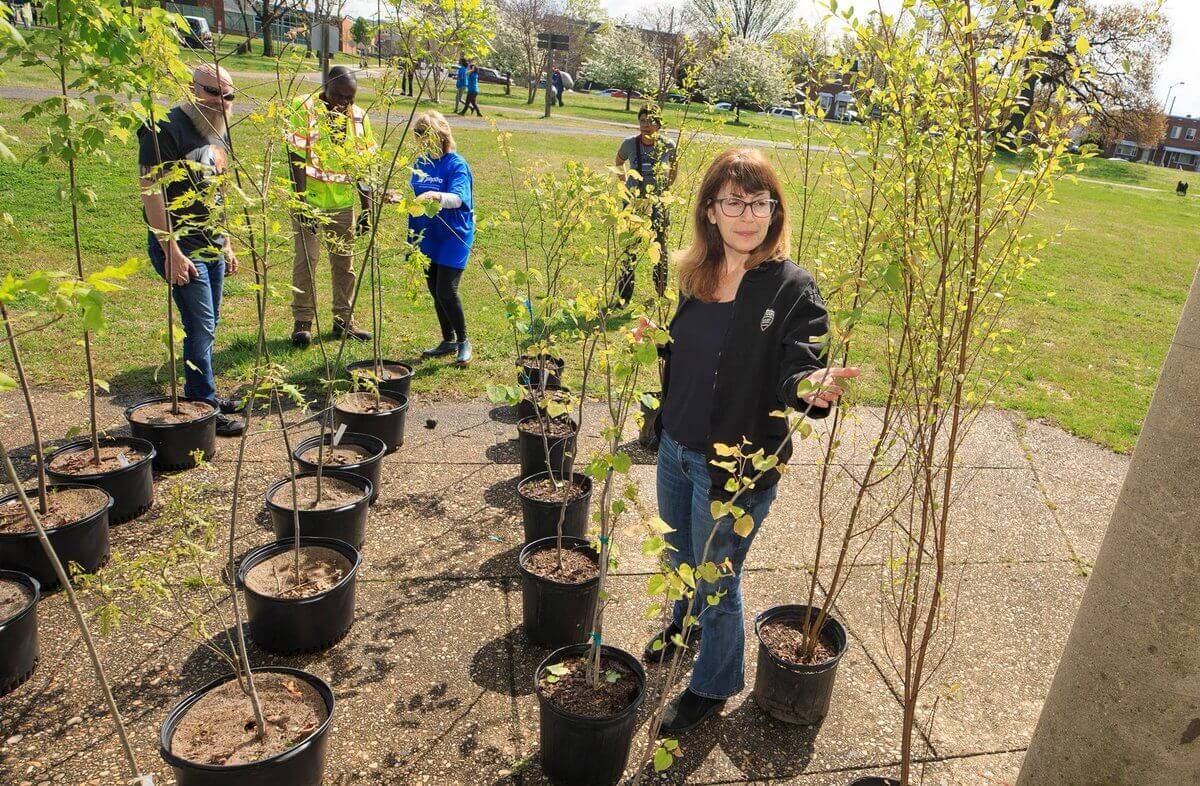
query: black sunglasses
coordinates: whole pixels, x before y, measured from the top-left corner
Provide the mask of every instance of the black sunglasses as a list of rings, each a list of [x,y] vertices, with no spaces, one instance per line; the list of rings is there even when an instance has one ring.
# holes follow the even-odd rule
[[[209,95],[215,97],[219,97],[228,102],[233,102],[237,96],[233,93],[223,93],[217,88],[202,84],[198,86]]]

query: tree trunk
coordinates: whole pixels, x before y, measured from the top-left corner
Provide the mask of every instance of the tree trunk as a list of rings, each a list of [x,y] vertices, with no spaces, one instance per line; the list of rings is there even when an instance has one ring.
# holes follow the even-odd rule
[[[1200,276],[1198,272],[1159,377],[1156,390],[1095,565],[1022,768],[1017,786],[1099,783],[1117,785],[1194,783],[1200,764],[1200,659],[1196,656],[1197,622],[1200,618],[1200,562],[1195,548],[1200,536],[1200,466],[1195,453],[1200,437]]]
[[[271,31],[271,21],[265,19],[261,29],[263,42],[263,51],[262,53],[264,57],[274,57],[272,34]]]
[[[633,89],[627,89],[626,92],[626,102],[625,111],[629,112],[631,108],[631,102],[632,98],[631,94]]]

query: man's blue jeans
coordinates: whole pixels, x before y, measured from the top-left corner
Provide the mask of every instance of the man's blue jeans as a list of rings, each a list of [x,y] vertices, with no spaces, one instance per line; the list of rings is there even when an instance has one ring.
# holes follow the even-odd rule
[[[225,259],[221,257],[214,260],[192,258],[198,273],[187,285],[173,287],[174,302],[178,308],[185,336],[183,346],[185,383],[184,394],[186,398],[202,400],[216,404],[216,387],[211,358],[219,316],[225,272]],[[154,269],[165,279],[166,255],[154,233],[148,233],[148,254]]]
[[[692,611],[703,631],[689,686],[694,693],[714,699],[724,699],[737,694],[744,688],[744,661],[745,641],[740,577],[743,561],[776,495],[776,487],[748,493],[739,498],[738,505],[752,517],[755,529],[744,539],[733,532],[733,518],[726,516],[716,523],[711,517],[709,492],[711,487],[706,458],[702,453],[680,445],[663,431],[657,458],[657,496],[660,517],[674,530],[665,539],[675,550],[670,556],[676,566],[684,562],[694,567],[706,561],[720,565],[727,557],[733,565],[733,575],[720,579],[715,585],[699,583]],[[687,601],[678,601],[674,609],[674,623],[681,624],[688,610]],[[714,607],[707,604],[707,596],[721,590],[726,593]],[[706,556],[705,545],[715,526],[716,530]]]

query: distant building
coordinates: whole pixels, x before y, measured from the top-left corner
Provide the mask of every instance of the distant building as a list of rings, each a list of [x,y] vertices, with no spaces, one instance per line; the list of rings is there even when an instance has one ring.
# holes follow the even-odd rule
[[[1167,118],[1164,139],[1155,147],[1143,147],[1131,140],[1119,140],[1109,145],[1106,151],[1106,156],[1123,158],[1127,160],[1153,164],[1169,168],[1195,172],[1200,170],[1200,118],[1172,115]]]
[[[189,2],[162,2],[165,9],[187,16],[198,16],[207,19],[214,35],[225,35],[261,37],[261,20],[256,11],[259,3],[248,0],[193,0]],[[302,11],[294,11],[272,21],[271,26],[272,39],[281,46],[285,44],[307,46],[310,15]],[[350,33],[354,20],[346,17],[328,19],[334,28],[331,48],[346,54],[357,54],[357,48]]]

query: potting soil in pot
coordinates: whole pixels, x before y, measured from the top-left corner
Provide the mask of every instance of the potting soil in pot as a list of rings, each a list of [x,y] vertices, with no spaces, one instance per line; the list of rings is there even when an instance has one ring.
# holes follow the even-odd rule
[[[30,600],[30,595],[27,588],[17,583],[0,579],[0,624],[5,623],[24,608]]]
[[[26,492],[44,529],[53,529],[85,519],[101,510],[108,504],[109,498],[104,492],[93,488],[68,488],[57,491],[53,491],[48,494],[48,512],[42,515],[38,510],[38,499],[36,493]],[[16,534],[33,532],[35,529],[27,517],[23,506],[19,500],[14,498],[0,507],[0,533]]]
[[[534,552],[527,557],[523,564],[526,570],[540,577],[562,584],[579,584],[596,577],[600,573],[596,560],[585,553],[577,550],[566,548],[562,549],[562,567],[560,571],[556,547],[552,547]]]
[[[532,482],[526,482],[521,485],[521,490],[524,495],[532,499],[545,502],[555,502],[560,503],[564,500],[564,496],[569,496],[569,501],[573,501],[582,497],[584,492],[580,484],[573,481],[556,484],[548,476]]]
[[[301,599],[324,592],[338,585],[351,569],[351,563],[339,552],[321,546],[305,546],[300,549],[299,581],[295,570],[294,551],[290,549],[254,565],[247,573],[245,581],[247,587],[260,595],[286,599]]]
[[[266,722],[265,736],[261,741],[256,738],[256,724],[252,706],[234,678],[204,695],[188,709],[172,736],[169,747],[172,753],[191,762],[210,765],[231,766],[258,761],[283,753],[308,738],[327,718],[326,706],[318,692],[305,681],[288,675],[262,673],[256,675],[254,681]]]
[[[546,432],[548,436],[557,438],[569,436],[575,432],[575,428],[572,422],[562,419],[552,419],[546,422],[547,427]],[[540,436],[543,432],[540,426],[540,421],[536,418],[532,418],[521,422],[518,426],[524,432]]]
[[[363,414],[368,414],[393,411],[399,406],[398,402],[386,396],[377,397],[371,393],[358,392],[346,394],[337,400],[337,407],[347,412]]]
[[[356,464],[370,457],[371,453],[359,445],[349,444],[345,444],[334,447],[325,444],[323,451],[324,466],[329,467]],[[320,446],[314,446],[300,455],[303,460],[313,465],[317,464],[320,457]],[[288,503],[280,502],[281,505],[285,504],[290,505],[290,490],[288,495]]]
[[[213,412],[213,407],[207,403],[195,401],[178,401],[178,412],[173,412],[170,400],[161,402],[156,402],[138,407],[131,412],[130,418],[139,423],[158,425],[186,423],[201,419]]]
[[[602,656],[600,666],[600,688],[595,690],[587,677],[587,660],[583,657],[568,658],[555,665],[566,667],[567,673],[553,682],[547,681],[545,672],[539,675],[537,689],[545,698],[564,711],[586,717],[608,717],[616,714],[627,708],[637,697],[640,685],[638,680],[625,664]]]
[[[798,665],[813,665],[823,663],[835,657],[837,653],[836,642],[827,634],[821,635],[811,659],[802,659],[801,653],[805,640],[806,621],[798,617],[794,618],[773,619],[759,626],[759,636],[771,653],[781,660]]]
[[[406,366],[399,364],[393,364],[383,363],[380,368],[370,364],[356,369],[360,374],[367,373],[377,376],[381,381],[388,381],[396,379],[401,379],[412,374],[412,369]]]
[[[558,362],[549,358],[538,358],[524,355],[519,358],[521,367],[534,371],[538,371],[543,368],[550,372],[557,372],[560,368]]]
[[[341,507],[362,499],[365,495],[362,488],[340,479],[326,476],[322,478],[320,501],[315,505],[317,481],[315,476],[297,477],[296,492],[301,510],[327,510]],[[271,496],[271,503],[290,510],[292,506],[292,488],[290,482],[282,485]]]
[[[49,469],[59,473],[77,475],[85,475],[103,473],[119,469],[136,463],[143,458],[143,453],[131,447],[116,445],[102,445],[100,449],[100,464],[93,463],[93,451],[89,448],[55,456],[49,464]]]

